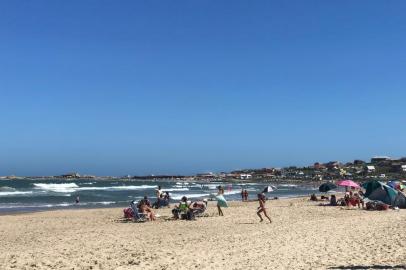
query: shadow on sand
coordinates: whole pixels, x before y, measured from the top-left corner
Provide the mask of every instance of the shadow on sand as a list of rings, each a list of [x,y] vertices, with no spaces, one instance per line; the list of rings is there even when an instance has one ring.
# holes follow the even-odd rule
[[[339,266],[327,268],[330,269],[348,269],[353,270],[372,269],[406,269],[406,265],[372,265],[368,266]]]

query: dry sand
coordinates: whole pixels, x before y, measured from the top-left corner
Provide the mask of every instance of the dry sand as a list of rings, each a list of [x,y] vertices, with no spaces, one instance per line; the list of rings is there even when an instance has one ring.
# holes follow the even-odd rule
[[[140,223],[124,223],[119,221],[122,215],[122,209],[65,210],[15,215],[0,216],[0,269],[406,269],[406,210],[395,211],[373,212],[360,210],[345,210],[338,207],[323,207],[303,199],[292,199],[267,202],[274,223],[260,223],[255,213],[258,203],[231,203],[231,207],[224,209],[225,217],[217,217],[214,205],[210,205],[208,211],[209,217],[200,218],[196,221],[166,221],[162,219],[156,222]],[[163,216],[169,216],[170,208],[157,211]]]

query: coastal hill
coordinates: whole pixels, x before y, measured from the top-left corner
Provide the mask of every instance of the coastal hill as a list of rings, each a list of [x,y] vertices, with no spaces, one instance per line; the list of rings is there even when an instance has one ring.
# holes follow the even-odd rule
[[[398,158],[393,158],[386,156],[376,156],[371,158],[369,162],[359,160],[343,163],[339,161],[332,161],[324,163],[317,162],[312,165],[305,167],[300,167],[292,166],[281,168],[270,168],[248,169],[236,170],[229,172],[212,173],[212,172],[193,175],[146,175],[132,176],[128,175],[119,177],[115,176],[104,176],[82,175],[77,172],[72,172],[57,176],[17,176],[13,175],[0,177],[0,179],[7,179],[11,180],[26,179],[50,178],[61,179],[93,179],[97,180],[112,179],[133,179],[152,180],[167,179],[179,181],[211,181],[215,180],[228,181],[247,181],[251,180],[262,181],[295,181],[308,182],[343,179],[343,178],[361,181],[370,178],[395,179],[406,179],[406,157]]]

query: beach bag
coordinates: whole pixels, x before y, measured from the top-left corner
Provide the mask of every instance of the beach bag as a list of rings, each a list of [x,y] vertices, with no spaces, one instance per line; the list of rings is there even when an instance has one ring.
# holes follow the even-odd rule
[[[375,201],[371,201],[373,202],[367,202],[366,205],[366,209],[369,210],[374,210],[381,211],[388,210],[389,206],[388,205],[381,202]]]
[[[123,209],[124,214],[124,218],[128,219],[132,219],[134,217],[134,213],[132,209],[133,208],[128,207],[128,208]]]
[[[386,204],[382,203],[377,203],[376,210],[381,211],[388,210],[389,208],[390,207]]]

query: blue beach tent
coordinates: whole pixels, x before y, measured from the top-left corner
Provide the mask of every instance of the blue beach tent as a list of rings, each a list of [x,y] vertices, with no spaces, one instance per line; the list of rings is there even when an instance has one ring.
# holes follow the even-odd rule
[[[371,200],[376,200],[392,206],[396,206],[400,208],[406,208],[406,196],[402,193],[383,183],[375,180],[366,182],[362,186],[365,190],[366,188],[365,197]]]

